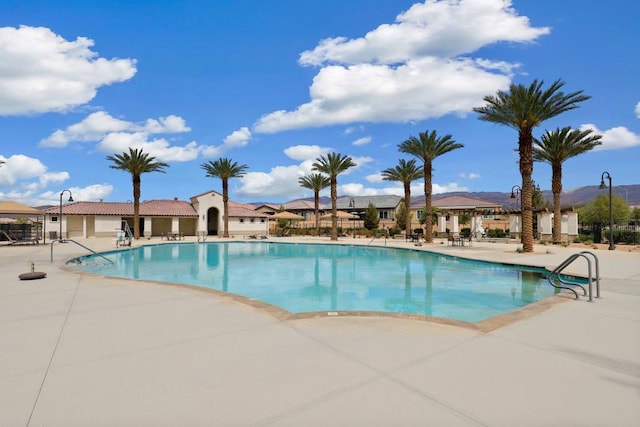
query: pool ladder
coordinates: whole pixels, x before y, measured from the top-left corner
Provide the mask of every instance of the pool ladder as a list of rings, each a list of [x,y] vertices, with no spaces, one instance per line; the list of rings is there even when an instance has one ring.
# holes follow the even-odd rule
[[[593,302],[592,284],[594,280],[594,276],[592,274],[592,261],[595,267],[596,298],[600,298],[600,283],[599,262],[598,258],[594,253],[587,251],[583,251],[571,255],[550,273],[548,277],[550,284],[556,288],[565,289],[569,290],[574,293],[576,301],[579,299],[579,295],[572,286],[579,286],[583,291],[583,296],[587,296],[587,291],[583,286],[576,282],[569,281],[563,278],[560,273],[563,270],[577,259],[582,257],[582,258],[586,259],[588,267],[588,301]],[[554,277],[560,283],[558,284],[554,282]],[[589,254],[593,259],[593,260],[588,256]]]

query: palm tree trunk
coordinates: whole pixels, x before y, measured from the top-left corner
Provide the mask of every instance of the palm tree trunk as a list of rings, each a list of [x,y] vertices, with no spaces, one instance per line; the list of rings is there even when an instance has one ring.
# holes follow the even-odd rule
[[[337,230],[337,181],[336,176],[332,175],[330,178],[331,182],[330,184],[331,188],[332,215],[332,227],[331,236],[330,240],[334,241],[338,241]]]
[[[141,176],[133,174],[135,175],[132,175],[133,187],[134,211],[134,239],[138,241],[140,237],[139,216],[139,205],[141,193]]]
[[[522,236],[523,252],[533,252],[534,237],[533,234],[533,209],[532,205],[533,193],[532,175],[533,169],[532,144],[533,139],[531,129],[527,132],[521,132],[519,135],[519,154],[520,162],[519,166],[522,179]]]
[[[562,242],[561,223],[562,225],[561,206],[562,178],[562,168],[561,163],[557,165],[552,165],[552,181],[553,203],[554,207],[553,244],[561,244]]]
[[[425,204],[425,242],[431,243],[433,239],[433,235],[432,204],[431,191],[432,193],[432,166],[431,162],[425,162],[424,167],[424,182]]]
[[[228,228],[229,223],[228,212],[228,180],[224,178],[222,179],[223,199],[223,205],[224,225],[223,238],[229,238],[229,232]]]
[[[408,238],[411,233],[411,215],[410,211],[411,197],[410,183],[404,183],[405,205],[406,218],[405,233],[405,237]]]
[[[319,235],[319,191],[314,191],[314,201],[315,217],[315,221],[316,235]]]

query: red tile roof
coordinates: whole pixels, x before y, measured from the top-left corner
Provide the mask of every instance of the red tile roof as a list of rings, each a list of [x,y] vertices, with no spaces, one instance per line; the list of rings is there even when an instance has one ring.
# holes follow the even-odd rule
[[[65,215],[91,215],[134,216],[133,203],[129,202],[125,203],[121,202],[76,202],[68,204],[62,206],[62,213]],[[193,217],[198,216],[191,203],[177,200],[152,200],[140,202],[140,215],[145,216]],[[44,211],[49,214],[55,214],[60,212],[60,207],[52,207]]]
[[[454,196],[448,196],[440,199],[432,200],[432,206],[441,209],[473,209],[478,208],[487,209],[494,208],[501,209],[501,204],[486,201],[469,197],[456,195]],[[421,202],[422,204],[411,203],[411,208],[419,208],[424,207],[424,202]]]
[[[129,202],[83,202],[75,202],[63,205],[62,212],[65,215],[95,215],[118,216],[133,216],[133,203]],[[140,215],[145,216],[192,217],[197,217],[197,213],[192,204],[186,201],[174,200],[149,200],[140,203]],[[268,217],[268,215],[254,210],[253,206],[229,201],[229,217],[246,217],[261,218]],[[55,206],[43,211],[49,214],[57,215],[60,211],[59,206]]]
[[[233,202],[229,202],[229,217],[241,217],[264,218],[268,218],[270,215],[257,211],[250,205],[244,205],[237,203]]]

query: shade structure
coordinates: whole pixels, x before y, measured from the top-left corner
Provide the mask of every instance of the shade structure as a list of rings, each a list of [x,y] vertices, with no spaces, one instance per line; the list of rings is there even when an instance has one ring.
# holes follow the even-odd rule
[[[341,211],[337,211],[336,216],[337,219],[359,219],[359,216],[347,212]],[[325,214],[320,217],[322,219],[327,220],[332,218],[332,213],[330,212],[326,214]]]
[[[291,220],[295,221],[297,220],[301,220],[305,219],[301,216],[287,211],[283,211],[275,214],[271,216],[271,219],[275,219],[276,220],[280,219],[285,220]]]
[[[0,214],[7,214],[30,215],[43,215],[44,213],[39,210],[16,202],[10,201],[0,201]]]

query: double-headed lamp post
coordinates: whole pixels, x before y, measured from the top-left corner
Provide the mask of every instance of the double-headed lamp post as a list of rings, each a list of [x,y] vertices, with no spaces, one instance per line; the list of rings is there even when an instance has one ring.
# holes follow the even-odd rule
[[[59,237],[60,241],[64,241],[63,237],[62,236],[62,209],[63,207],[62,202],[62,198],[64,193],[67,192],[69,193],[69,197],[68,202],[73,202],[72,194],[70,190],[66,189],[67,190],[63,190],[60,194],[60,201],[59,228]]]
[[[605,181],[605,176],[608,180],[609,198],[609,246],[608,250],[615,250],[615,247],[613,235],[613,223],[612,200],[612,178],[610,174],[606,171],[601,174],[601,182],[599,188],[603,189],[607,188]]]
[[[522,225],[523,227],[522,221],[523,223],[522,216],[523,218],[522,197],[522,191],[520,186],[516,185],[514,185],[511,190],[511,193],[510,198],[512,199],[516,199],[519,195],[520,203],[520,209],[521,213],[520,222],[520,233],[521,241],[522,243],[523,234]]]

